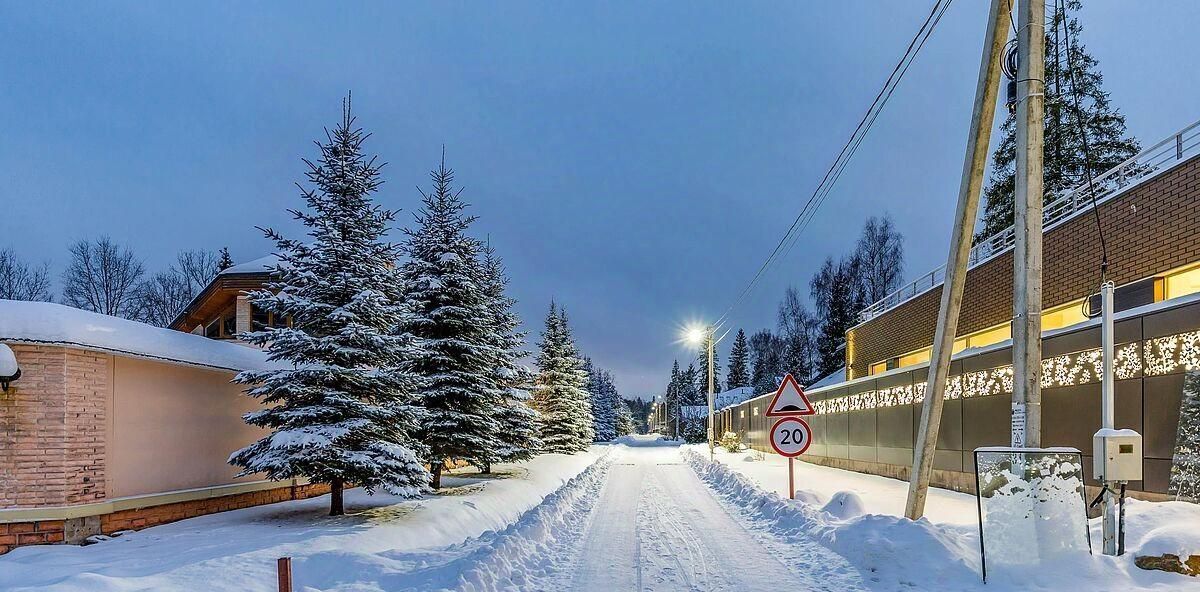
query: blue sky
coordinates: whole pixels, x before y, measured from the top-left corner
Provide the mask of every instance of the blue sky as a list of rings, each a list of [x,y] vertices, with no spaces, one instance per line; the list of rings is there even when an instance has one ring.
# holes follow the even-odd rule
[[[476,234],[489,236],[506,260],[522,315],[535,333],[552,296],[568,308],[582,349],[612,371],[626,396],[658,393],[673,360],[695,355],[674,341],[681,321],[719,316],[768,253],[843,143],[933,2],[896,2],[335,3],[215,3],[203,7],[166,3],[6,3],[0,6],[0,245],[61,272],[71,240],[105,234],[134,248],[152,269],[163,268],[180,249],[229,247],[238,262],[270,251],[255,225],[298,231],[283,208],[300,205],[295,187],[322,127],[336,123],[343,95],[351,89],[360,123],[375,134],[368,146],[388,163],[379,200],[408,220],[443,144],[479,220]],[[944,261],[986,11],[983,0],[959,0],[952,7],[803,239],[731,318],[748,332],[773,325],[775,305],[789,283],[803,287],[824,256],[849,250],[865,216],[889,211],[906,237],[906,277],[918,275]],[[1190,73],[1200,5],[1184,0],[1138,3],[1086,0],[1083,41],[1100,62],[1106,86],[1136,136],[1147,145],[1199,117],[1200,79]]]

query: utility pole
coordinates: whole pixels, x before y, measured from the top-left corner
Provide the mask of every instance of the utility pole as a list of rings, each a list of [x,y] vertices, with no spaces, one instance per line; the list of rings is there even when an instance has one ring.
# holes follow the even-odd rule
[[[715,341],[715,327],[711,326],[708,327],[707,340],[707,396],[708,414],[707,429],[708,441],[710,452],[710,460],[714,459],[715,440],[714,419],[715,393],[714,355]]]
[[[914,521],[923,515],[927,492],[932,471],[954,339],[956,334],[970,251],[995,112],[1001,69],[1002,54],[1011,22],[1009,7],[1012,0],[991,0],[964,163],[940,306],[916,445],[906,505],[906,516]]]
[[[1018,66],[1017,87],[1015,193],[1014,199],[1015,231],[1013,303],[1014,309],[1012,324],[1013,344],[1014,388],[1012,406],[1012,446],[1036,448],[1041,446],[1041,352],[1043,184],[1043,154],[1045,15],[1044,0],[1020,0],[1018,21]]]

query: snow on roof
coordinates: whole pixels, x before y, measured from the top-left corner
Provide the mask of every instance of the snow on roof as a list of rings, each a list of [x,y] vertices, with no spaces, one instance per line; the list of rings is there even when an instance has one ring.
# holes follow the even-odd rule
[[[253,260],[237,264],[220,271],[218,275],[271,272],[280,262],[279,257],[275,253]]]
[[[804,388],[808,389],[814,389],[840,383],[846,381],[846,368],[844,366],[830,373]]]
[[[0,341],[25,343],[66,345],[133,356],[236,371],[265,369],[278,366],[267,360],[266,353],[258,349],[115,317],[78,309],[55,303],[0,300]]]
[[[715,395],[715,407],[722,410],[728,407],[737,405],[754,397],[755,393],[752,387],[736,387],[722,392]]]

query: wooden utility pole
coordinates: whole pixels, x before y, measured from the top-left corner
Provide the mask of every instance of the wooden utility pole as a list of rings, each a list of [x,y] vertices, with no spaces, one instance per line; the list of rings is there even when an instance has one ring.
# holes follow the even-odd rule
[[[1014,208],[1015,218],[1013,344],[1014,387],[1012,413],[1012,445],[1016,447],[1041,447],[1041,350],[1043,185],[1043,154],[1045,15],[1044,0],[1021,0],[1018,19],[1018,63],[1016,125],[1016,152]]]
[[[906,506],[906,516],[914,521],[923,515],[929,481],[932,473],[945,390],[961,304],[970,251],[995,112],[1000,77],[1003,50],[1011,22],[1010,10],[1011,0],[991,0],[984,44],[955,217],[955,222],[947,261],[938,321],[936,329],[914,457]]]

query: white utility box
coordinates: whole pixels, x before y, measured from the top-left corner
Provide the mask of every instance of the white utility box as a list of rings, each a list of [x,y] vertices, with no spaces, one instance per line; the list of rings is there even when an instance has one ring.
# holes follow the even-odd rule
[[[1142,479],[1142,436],[1132,429],[1113,429],[1107,428],[1097,431],[1093,437],[1094,475],[1098,481],[1138,481]]]

